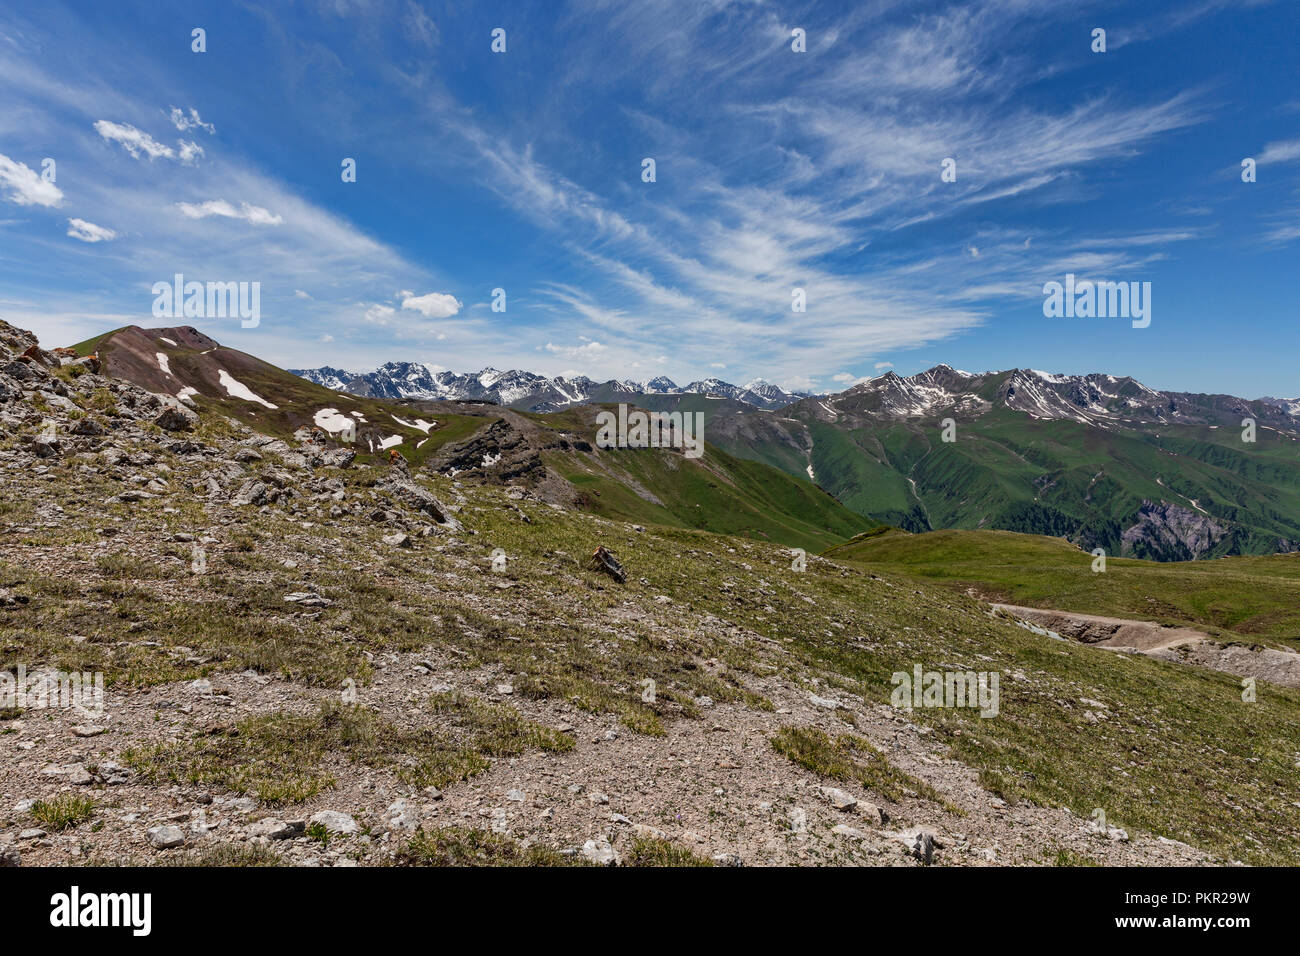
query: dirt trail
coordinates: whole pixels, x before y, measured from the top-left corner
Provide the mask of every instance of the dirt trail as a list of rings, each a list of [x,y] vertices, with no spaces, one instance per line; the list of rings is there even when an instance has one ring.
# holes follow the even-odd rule
[[[1289,650],[1223,643],[1198,630],[1184,627],[1171,627],[1144,621],[1004,604],[992,604],[993,608],[1045,629],[1052,635],[1116,651],[1141,653],[1155,658],[1198,666],[1244,677],[1252,677],[1289,687],[1300,688],[1300,654]]]

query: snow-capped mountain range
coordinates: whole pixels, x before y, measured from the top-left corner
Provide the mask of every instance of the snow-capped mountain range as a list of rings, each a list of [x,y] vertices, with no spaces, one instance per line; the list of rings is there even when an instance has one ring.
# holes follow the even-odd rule
[[[842,393],[806,399],[798,408],[826,421],[864,415],[878,419],[902,419],[946,413],[976,412],[996,406],[1009,408],[1039,419],[1071,420],[1100,427],[1110,423],[1239,425],[1246,416],[1293,432],[1300,424],[1300,401],[1266,398],[1251,402],[1234,396],[1153,390],[1132,377],[1104,374],[1070,375],[1023,369],[975,374],[940,365],[906,378],[891,372],[858,384]]]
[[[489,367],[475,373],[455,373],[422,363],[390,362],[371,372],[353,372],[326,366],[314,369],[290,370],[293,374],[332,389],[374,398],[484,401],[531,411],[547,412],[583,402],[617,400],[620,395],[651,394],[657,395],[696,394],[733,400],[765,410],[776,410],[799,400],[807,393],[792,393],[759,379],[740,387],[711,377],[681,387],[663,375],[644,382],[612,380],[600,383],[584,376],[554,378],[519,370],[502,371]]]
[[[1007,407],[1041,419],[1062,419],[1097,425],[1124,422],[1159,424],[1233,424],[1248,416],[1290,431],[1300,425],[1300,399],[1263,398],[1254,403],[1234,396],[1158,391],[1130,377],[1106,374],[1068,375],[1029,369],[976,373],[965,372],[942,364],[907,377],[891,371],[830,396],[788,392],[759,378],[740,387],[712,377],[680,386],[663,375],[646,381],[616,380],[597,382],[584,376],[553,378],[521,370],[501,371],[490,367],[476,373],[455,373],[421,363],[391,362],[371,372],[353,372],[330,367],[290,371],[327,388],[375,398],[485,401],[528,411],[549,412],[585,402],[607,402],[634,395],[702,395],[734,401],[768,412],[789,408],[798,402],[810,415],[832,422],[843,415],[890,419],[932,415],[940,411],[973,412],[994,406]]]

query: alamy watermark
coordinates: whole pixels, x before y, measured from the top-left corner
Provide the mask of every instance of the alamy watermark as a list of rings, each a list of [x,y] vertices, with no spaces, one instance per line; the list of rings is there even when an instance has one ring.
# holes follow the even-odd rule
[[[0,708],[25,710],[34,709],[80,709],[96,715],[104,713],[104,678],[102,672],[66,672],[46,669],[29,675],[25,665],[19,664],[15,672],[0,671]]]
[[[596,446],[602,448],[681,448],[686,458],[700,458],[703,453],[704,412],[647,412],[619,403],[618,412],[602,411],[595,417],[599,428],[596,438]]]
[[[897,708],[909,710],[922,707],[971,708],[978,707],[982,718],[997,717],[1000,708],[999,673],[966,671],[924,671],[921,664],[916,664],[912,673],[904,671],[894,672],[891,678],[894,689],[891,695],[891,704]]]
[[[152,308],[154,318],[240,318],[242,328],[256,328],[260,322],[260,282],[237,281],[213,282],[185,281],[182,273],[176,273],[172,283],[158,281],[152,287],[151,292],[155,297]]]
[[[1074,273],[1067,273],[1064,284],[1054,280],[1043,284],[1043,315],[1049,318],[1072,317],[1089,318],[1131,318],[1132,328],[1147,328],[1151,322],[1151,282],[1122,282],[1081,280],[1076,282]]]

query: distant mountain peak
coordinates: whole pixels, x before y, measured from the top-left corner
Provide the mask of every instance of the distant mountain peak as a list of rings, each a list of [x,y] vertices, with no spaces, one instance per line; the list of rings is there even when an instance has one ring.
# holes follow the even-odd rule
[[[551,377],[516,369],[504,371],[489,366],[476,373],[456,374],[424,363],[389,362],[368,373],[351,373],[329,367],[293,370],[294,374],[327,387],[369,397],[394,399],[477,400],[533,411],[550,411],[590,401],[606,401],[636,394],[664,395],[681,394],[700,394],[732,400],[770,411],[790,404],[802,397],[758,378],[746,386],[736,386],[713,376],[682,387],[664,375],[643,382],[610,380],[599,384],[585,376]]]

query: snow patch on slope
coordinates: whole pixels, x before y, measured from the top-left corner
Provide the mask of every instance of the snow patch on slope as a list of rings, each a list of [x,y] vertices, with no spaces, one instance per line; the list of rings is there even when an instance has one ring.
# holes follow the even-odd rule
[[[429,430],[437,424],[436,421],[431,422],[421,419],[417,419],[413,422],[409,422],[395,415],[391,415],[392,419],[399,424],[409,428],[413,428],[424,432],[427,434]]]
[[[230,396],[258,403],[270,409],[276,409],[278,406],[255,394],[252,390],[229,374],[226,370],[218,368],[218,374],[220,383]]]
[[[314,416],[315,425],[330,434],[342,432],[355,426],[353,419],[341,413],[335,408],[325,408],[317,411]]]

